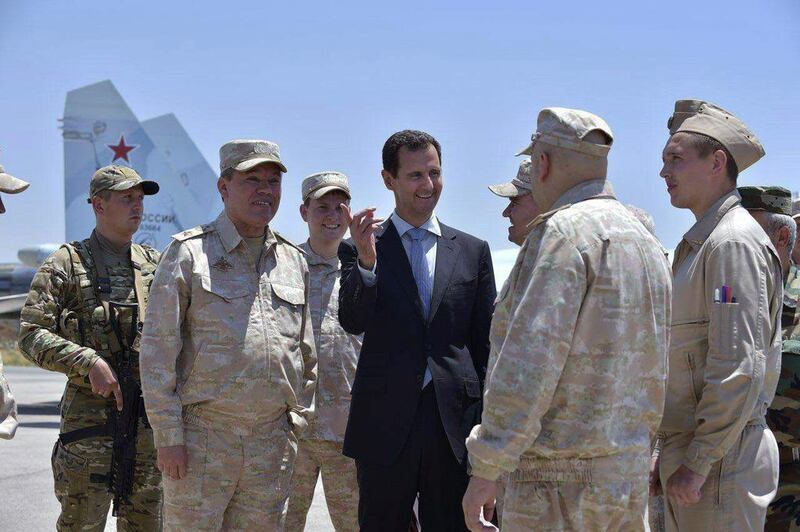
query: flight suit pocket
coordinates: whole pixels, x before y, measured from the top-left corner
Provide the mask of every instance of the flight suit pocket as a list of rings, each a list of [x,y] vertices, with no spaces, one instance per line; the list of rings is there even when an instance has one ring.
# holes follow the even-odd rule
[[[699,400],[698,387],[702,388],[703,375],[697,366],[696,359],[692,353],[687,353],[686,355],[689,378],[689,384],[691,397],[695,405],[697,404]],[[699,384],[697,383],[699,378]]]
[[[712,344],[709,350],[722,358],[735,358],[739,345],[739,315],[741,311],[739,303],[714,303],[712,312],[711,321],[712,335],[711,333]]]

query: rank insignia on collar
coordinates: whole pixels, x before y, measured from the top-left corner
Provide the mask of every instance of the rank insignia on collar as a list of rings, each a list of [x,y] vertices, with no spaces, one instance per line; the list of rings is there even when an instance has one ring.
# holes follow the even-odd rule
[[[225,257],[219,257],[216,262],[210,267],[223,272],[227,272],[233,269],[233,265],[227,261]]]

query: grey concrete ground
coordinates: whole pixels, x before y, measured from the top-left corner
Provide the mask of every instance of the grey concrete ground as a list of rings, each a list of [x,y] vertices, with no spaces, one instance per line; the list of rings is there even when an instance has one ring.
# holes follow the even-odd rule
[[[54,530],[59,508],[53,492],[53,480],[50,464],[50,455],[58,433],[57,405],[63,390],[65,379],[63,375],[34,368],[5,366],[5,373],[19,406],[20,426],[14,439],[9,441],[0,440],[0,530],[5,532]],[[324,501],[322,485],[318,483],[313,504],[307,522],[306,531],[317,532],[333,530]],[[106,530],[116,530],[114,519],[110,517]]]

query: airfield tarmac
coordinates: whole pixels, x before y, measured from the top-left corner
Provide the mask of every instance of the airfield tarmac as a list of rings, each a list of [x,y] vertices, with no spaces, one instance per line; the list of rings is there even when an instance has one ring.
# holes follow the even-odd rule
[[[61,374],[47,371],[33,367],[13,367],[6,366],[4,370],[18,404],[20,425],[13,441],[0,440],[0,530],[7,532],[54,531],[59,511],[59,505],[53,493],[53,479],[50,464],[51,452],[58,433],[59,421],[57,406],[65,385],[65,377]],[[333,530],[325,503],[322,485],[318,483],[305,531],[316,532]],[[116,531],[115,519],[109,515],[106,531]]]

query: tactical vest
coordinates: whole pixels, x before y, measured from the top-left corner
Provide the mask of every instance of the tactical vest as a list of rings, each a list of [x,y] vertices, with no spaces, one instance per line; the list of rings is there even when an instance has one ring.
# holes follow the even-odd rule
[[[96,260],[101,252],[92,238],[81,241],[76,241],[62,246],[69,252],[71,268],[70,286],[76,297],[73,304],[63,310],[59,320],[59,335],[79,345],[94,349],[104,359],[111,361],[115,353],[119,352],[122,348],[112,328],[109,303],[112,298],[114,286],[119,286],[123,276]],[[133,338],[129,339],[131,349],[138,353],[141,330],[145,315],[147,299],[155,270],[157,260],[153,251],[132,242],[130,252],[136,304],[138,311],[138,323],[132,324],[130,319],[132,313],[120,317],[122,329],[133,331]],[[84,386],[88,384],[86,379],[69,374],[70,382]],[[130,298],[127,294],[122,302],[129,302]]]

